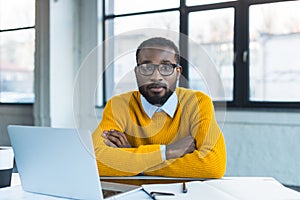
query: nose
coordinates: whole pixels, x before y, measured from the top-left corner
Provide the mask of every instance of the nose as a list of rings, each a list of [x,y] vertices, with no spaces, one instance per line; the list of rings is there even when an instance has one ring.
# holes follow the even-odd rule
[[[158,68],[156,68],[150,78],[152,82],[153,81],[162,81],[163,79],[163,77],[158,70]]]

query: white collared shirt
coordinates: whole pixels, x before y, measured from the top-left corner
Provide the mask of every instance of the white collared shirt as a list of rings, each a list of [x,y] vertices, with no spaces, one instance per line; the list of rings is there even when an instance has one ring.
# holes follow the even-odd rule
[[[173,92],[173,93],[164,104],[160,107],[157,106],[150,103],[141,95],[141,102],[144,110],[149,118],[151,119],[156,112],[162,112],[162,111],[169,115],[172,119],[175,113],[178,101],[178,98],[175,92]]]
[[[164,104],[160,107],[159,107],[148,102],[142,94],[141,96],[141,100],[142,106],[147,115],[151,120],[153,116],[156,112],[164,112],[170,116],[172,118],[174,116],[178,102],[178,98],[175,92],[173,92],[173,93]],[[166,159],[166,145],[160,145],[161,154],[162,156],[162,160],[165,161]]]

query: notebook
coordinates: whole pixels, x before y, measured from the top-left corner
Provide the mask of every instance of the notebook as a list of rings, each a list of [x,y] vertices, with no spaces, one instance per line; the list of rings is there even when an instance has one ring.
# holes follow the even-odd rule
[[[221,179],[213,179],[205,181],[195,181],[187,182],[185,188],[187,192],[183,192],[183,183],[159,184],[146,184],[142,185],[143,189],[149,194],[153,193],[156,194],[155,199],[164,199],[181,200],[185,199],[192,200],[204,199],[215,200],[300,200],[300,193],[284,186],[273,178],[269,177],[225,177]],[[167,193],[172,195],[159,195],[160,192]]]
[[[10,125],[8,128],[9,137],[14,151],[16,164],[20,178],[22,186],[25,191],[53,196],[78,199],[103,199],[103,196],[93,148],[93,145],[90,132],[82,130],[57,128],[30,126],[22,126]]]

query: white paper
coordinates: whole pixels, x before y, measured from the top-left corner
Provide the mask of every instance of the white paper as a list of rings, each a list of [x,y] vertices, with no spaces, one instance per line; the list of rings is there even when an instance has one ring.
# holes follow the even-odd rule
[[[288,188],[284,186],[274,179],[249,179],[245,178],[245,179],[211,180],[206,182],[206,183],[223,191],[239,199],[244,200],[296,200],[300,200],[300,193]]]
[[[189,200],[197,200],[201,199],[218,200],[222,199],[223,200],[239,200],[231,196],[221,191],[220,191],[204,182],[198,181],[193,181],[191,182],[187,182],[186,185],[188,192],[183,194],[182,189],[182,183],[162,184],[152,184],[146,185],[148,184],[141,186],[149,193],[154,191],[157,192],[166,192],[176,194],[173,196],[157,196],[154,198],[159,199],[168,199]]]
[[[175,194],[175,196],[156,196],[156,199],[165,199],[196,200],[201,199],[218,200],[222,199],[223,200],[300,200],[300,193],[290,189],[284,186],[274,179],[272,178],[242,178],[238,177],[236,178],[229,178],[219,179],[204,181],[195,181],[187,182],[186,185],[189,193],[182,193],[182,183],[164,184],[146,184],[141,186],[149,193],[154,191],[157,192],[166,192]]]
[[[120,194],[107,198],[104,199],[107,200],[151,200],[152,198],[143,191],[142,188],[137,188],[139,189],[135,189],[131,191],[130,191]]]

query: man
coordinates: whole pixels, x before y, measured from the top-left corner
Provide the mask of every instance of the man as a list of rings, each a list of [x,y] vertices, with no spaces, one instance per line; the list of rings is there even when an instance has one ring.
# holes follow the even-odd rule
[[[94,147],[100,175],[105,176],[129,176],[142,174],[146,175],[178,177],[220,178],[224,175],[226,164],[226,155],[224,139],[215,119],[213,105],[211,99],[201,92],[175,86],[181,74],[182,68],[179,64],[180,57],[178,49],[172,41],[157,36],[141,43],[136,52],[136,59],[137,65],[134,69],[139,90],[130,92],[116,96],[110,99],[105,107],[102,120],[93,134]]]

